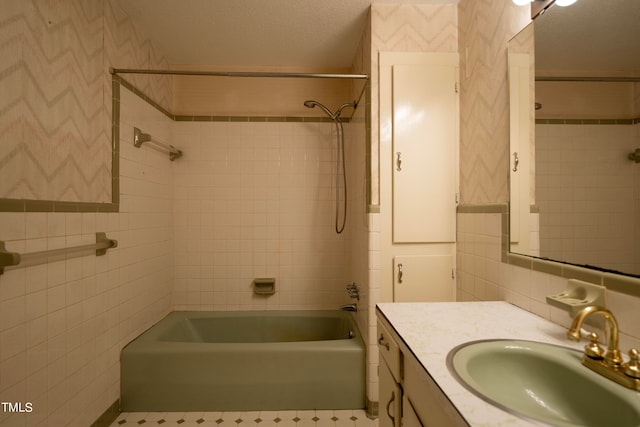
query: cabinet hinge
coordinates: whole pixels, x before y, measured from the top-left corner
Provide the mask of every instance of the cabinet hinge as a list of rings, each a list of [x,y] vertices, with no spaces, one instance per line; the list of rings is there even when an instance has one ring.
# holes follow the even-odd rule
[[[452,273],[451,278],[454,279],[456,278],[456,272],[455,267],[453,270],[452,268]]]
[[[455,193],[454,200],[455,198],[455,204],[458,205],[459,203],[459,193]]]
[[[455,93],[459,93],[459,83],[457,82],[455,82]]]

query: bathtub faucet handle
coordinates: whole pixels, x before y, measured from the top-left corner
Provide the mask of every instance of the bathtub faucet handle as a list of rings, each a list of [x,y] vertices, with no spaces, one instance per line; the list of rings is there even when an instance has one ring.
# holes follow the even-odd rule
[[[359,301],[359,294],[360,288],[354,283],[353,283],[346,286],[347,292],[350,298],[355,299]]]

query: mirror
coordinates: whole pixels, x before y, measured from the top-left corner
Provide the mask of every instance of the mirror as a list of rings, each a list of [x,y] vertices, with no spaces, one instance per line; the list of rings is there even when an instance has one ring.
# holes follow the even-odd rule
[[[511,151],[510,174],[510,252],[593,268],[615,271],[627,275],[640,276],[640,24],[640,2],[636,0],[608,0],[605,7],[600,0],[580,0],[570,7],[551,6],[509,42],[510,128]]]

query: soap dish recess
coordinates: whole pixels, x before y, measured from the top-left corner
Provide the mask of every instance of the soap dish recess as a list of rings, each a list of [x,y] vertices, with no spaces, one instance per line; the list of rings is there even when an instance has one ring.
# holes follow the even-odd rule
[[[575,279],[569,279],[567,288],[559,294],[548,296],[546,298],[547,303],[553,306],[569,312],[573,317],[577,312],[586,307],[595,305],[600,306],[606,306],[605,299],[605,287],[591,283],[582,281]]]
[[[275,294],[275,284],[276,278],[255,278],[253,282],[254,293],[260,295],[271,295]]]

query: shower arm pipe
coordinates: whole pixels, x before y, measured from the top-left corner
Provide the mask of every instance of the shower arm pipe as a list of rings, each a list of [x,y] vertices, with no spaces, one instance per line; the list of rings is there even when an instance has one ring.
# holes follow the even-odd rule
[[[368,74],[345,74],[323,73],[305,73],[283,72],[249,72],[227,71],[200,71],[178,70],[139,69],[109,68],[111,74],[136,74],[159,75],[206,76],[233,77],[247,77],[278,78],[317,78],[340,79],[355,79],[364,80],[368,79]]]

